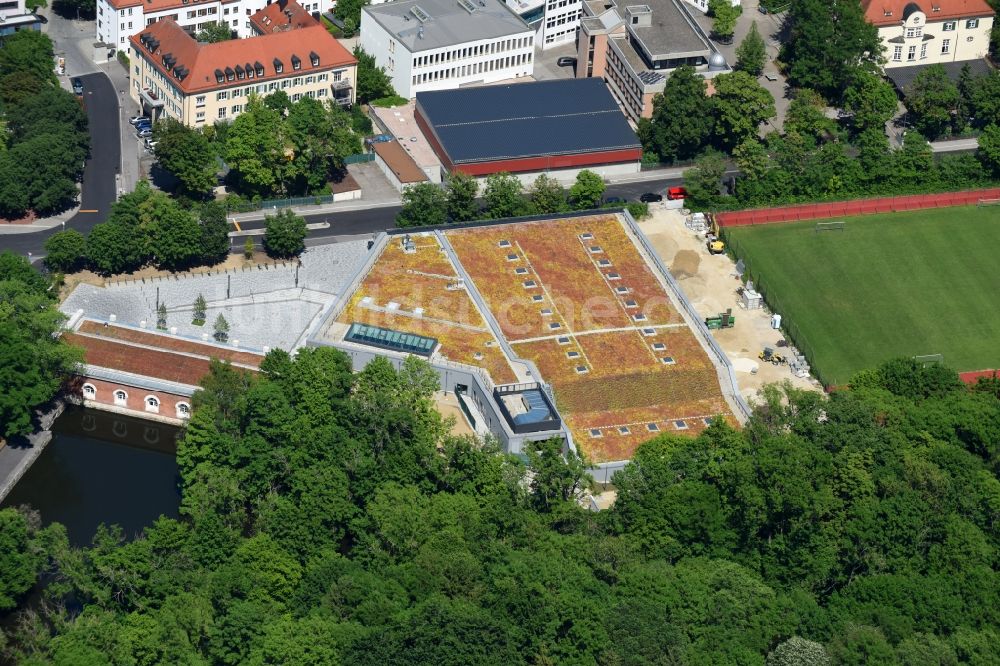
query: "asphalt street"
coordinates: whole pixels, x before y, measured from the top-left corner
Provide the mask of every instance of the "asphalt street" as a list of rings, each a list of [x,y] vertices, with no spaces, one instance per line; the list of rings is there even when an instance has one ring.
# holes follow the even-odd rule
[[[117,94],[108,77],[101,73],[81,75],[84,87],[84,96],[91,140],[91,154],[85,165],[82,186],[80,211],[66,222],[66,228],[75,229],[85,234],[98,223],[106,219],[116,198],[116,176],[120,167],[119,119]],[[62,229],[56,228],[28,234],[12,234],[0,236],[0,249],[7,249],[23,254],[31,253],[36,256],[43,254],[43,245],[47,237]]]

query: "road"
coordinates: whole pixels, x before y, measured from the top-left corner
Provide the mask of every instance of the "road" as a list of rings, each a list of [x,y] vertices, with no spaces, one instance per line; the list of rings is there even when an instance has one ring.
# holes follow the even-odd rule
[[[356,210],[324,213],[304,216],[308,224],[329,222],[330,228],[312,231],[307,240],[308,245],[332,243],[343,239],[369,236],[393,227],[400,206],[385,206]],[[74,228],[85,233],[97,223],[105,219],[111,204],[115,199],[114,175],[118,165],[118,140],[111,140],[114,148],[113,157],[97,157],[98,150],[91,151],[96,154],[88,163],[84,179],[84,204],[80,210],[97,209],[98,213],[79,213],[67,223],[67,228]],[[682,184],[681,177],[648,181],[609,185],[606,194],[635,202],[642,193],[653,191],[662,192],[667,187]],[[59,228],[36,233],[0,236],[0,248],[9,249],[22,254],[30,252],[37,257],[42,254],[44,240]],[[109,183],[93,183],[95,193],[88,199],[88,175],[98,176],[96,172],[92,173],[92,164],[100,160],[109,175]],[[112,128],[101,127],[101,132],[109,132],[117,138],[118,111],[111,111],[99,122],[106,121],[113,123]],[[263,220],[241,221],[240,225],[243,230],[261,228],[265,225]],[[103,75],[92,75],[106,82],[114,105],[114,91]],[[233,248],[242,249],[242,239],[235,239]],[[110,188],[103,199],[96,191],[103,193],[105,184]],[[89,90],[91,76],[85,79],[85,90]],[[97,145],[97,140],[92,129],[92,141]],[[92,128],[96,126],[92,118]]]
[[[109,79],[102,73],[80,75],[84,88],[84,94],[91,141],[91,154],[85,165],[82,186],[80,211],[66,222],[66,228],[75,229],[85,234],[98,223],[106,219],[116,198],[116,175],[120,167],[119,119],[117,94]],[[23,254],[42,255],[45,238],[62,229],[58,227],[52,229],[26,234],[11,234],[0,236],[0,249],[7,249]]]

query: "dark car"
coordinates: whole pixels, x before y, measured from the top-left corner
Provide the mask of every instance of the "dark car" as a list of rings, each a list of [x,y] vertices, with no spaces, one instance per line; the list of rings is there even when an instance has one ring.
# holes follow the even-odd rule
[[[640,195],[640,202],[646,203],[661,202],[663,199],[663,195],[656,193],[648,192]]]
[[[575,67],[577,63],[577,59],[575,57],[565,56],[557,59],[557,66],[563,67],[564,66],[571,66]]]
[[[82,81],[80,78],[74,77],[71,81],[72,91],[77,95],[82,95],[84,90]]]

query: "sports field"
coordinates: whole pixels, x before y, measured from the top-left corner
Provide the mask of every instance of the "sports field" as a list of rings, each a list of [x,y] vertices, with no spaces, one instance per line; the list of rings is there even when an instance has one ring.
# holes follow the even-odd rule
[[[845,384],[854,373],[892,357],[943,354],[945,364],[959,371],[1000,367],[1000,206],[936,209],[846,218],[844,231],[816,231],[816,221],[772,224],[727,229],[733,251],[747,262],[751,275],[762,287],[768,302],[805,338],[806,346],[812,348],[812,362],[826,384]]]

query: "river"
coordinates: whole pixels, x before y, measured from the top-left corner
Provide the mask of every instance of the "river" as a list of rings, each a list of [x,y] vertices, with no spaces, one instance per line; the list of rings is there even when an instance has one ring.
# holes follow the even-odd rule
[[[3,506],[30,505],[40,512],[43,524],[59,522],[66,526],[70,542],[77,546],[89,545],[97,526],[102,523],[120,525],[128,538],[132,538],[161,515],[177,518],[179,505],[178,470],[175,457],[178,428],[154,422],[76,407],[68,407],[53,425],[53,439],[3,502]]]

